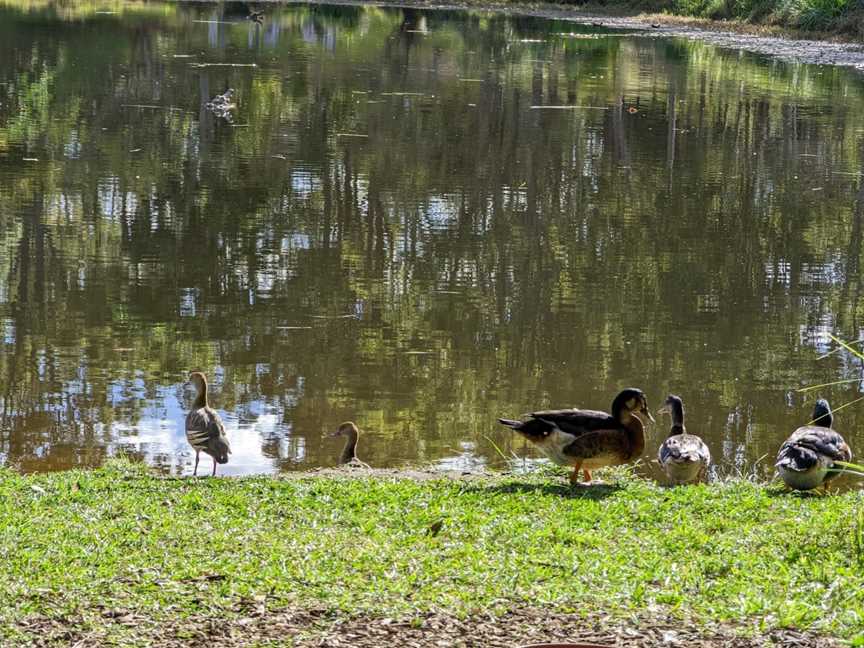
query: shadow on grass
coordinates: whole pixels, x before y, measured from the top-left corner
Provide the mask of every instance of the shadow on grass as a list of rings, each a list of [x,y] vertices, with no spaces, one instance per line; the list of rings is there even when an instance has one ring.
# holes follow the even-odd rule
[[[554,483],[526,483],[513,481],[504,483],[492,484],[479,484],[467,486],[464,490],[492,494],[525,494],[530,493],[553,496],[569,499],[574,499],[598,501],[607,498],[624,488],[617,484],[600,484],[589,486],[573,486],[568,484]]]
[[[782,498],[794,497],[800,499],[820,498],[828,496],[833,493],[822,488],[804,491],[789,489],[782,486],[769,486],[765,488],[765,492],[769,497]]]

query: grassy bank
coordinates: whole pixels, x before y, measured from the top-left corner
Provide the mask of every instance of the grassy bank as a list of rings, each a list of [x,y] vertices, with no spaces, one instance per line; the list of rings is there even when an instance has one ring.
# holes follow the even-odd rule
[[[409,618],[444,612],[457,618],[488,611],[548,610],[586,618],[645,620],[667,617],[695,620],[699,627],[731,623],[742,632],[764,632],[784,626],[853,639],[864,631],[864,553],[861,523],[864,500],[858,491],[830,497],[801,497],[745,481],[669,489],[624,474],[607,487],[573,491],[558,474],[461,480],[397,478],[383,475],[347,479],[338,476],[226,479],[168,479],[151,476],[141,467],[118,463],[98,471],[26,476],[0,469],[0,643],[5,646],[37,639],[62,646],[91,638],[94,644],[154,642],[157,634],[167,632],[179,643],[196,636],[204,628],[255,628],[250,616],[302,615],[311,609],[334,618]],[[307,620],[285,645],[295,645],[318,622]]]
[[[726,23],[747,30],[747,26],[776,27],[783,29],[807,32],[823,37],[838,34],[860,37],[864,35],[864,3],[860,0],[621,0],[601,1],[592,0],[587,6],[598,10],[616,13],[642,13],[646,18],[662,20],[663,16],[689,18]]]

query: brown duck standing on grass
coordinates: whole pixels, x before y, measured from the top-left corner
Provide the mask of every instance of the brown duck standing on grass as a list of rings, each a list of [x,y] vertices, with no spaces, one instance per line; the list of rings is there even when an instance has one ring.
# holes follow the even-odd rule
[[[336,431],[326,435],[331,438],[340,437],[345,437],[345,444],[340,455],[339,462],[340,465],[352,465],[366,467],[370,467],[360,460],[357,455],[357,447],[360,434],[360,430],[354,422],[349,421],[341,424]]]
[[[591,483],[590,471],[601,467],[624,464],[639,458],[642,454],[645,446],[644,427],[636,412],[643,414],[653,422],[644,393],[637,388],[627,388],[620,392],[612,404],[612,414],[591,410],[569,409],[534,412],[526,422],[499,418],[500,423],[511,428],[529,440],[554,463],[564,466],[573,466],[570,482],[577,485],[580,470],[584,472],[585,486]]]
[[[222,421],[217,412],[209,406],[208,397],[208,383],[205,375],[200,372],[192,372],[190,376],[190,382],[196,390],[197,394],[191,410],[186,419],[186,438],[196,453],[193,475],[196,475],[201,451],[213,457],[213,468],[212,475],[215,476],[217,463],[224,464],[228,462],[228,455],[231,451]]]
[[[669,395],[658,414],[670,414],[672,421],[669,435],[658,450],[658,460],[672,484],[684,484],[704,480],[707,475],[707,470],[710,463],[710,452],[707,446],[699,436],[688,433],[684,425],[684,409],[682,399],[675,395]]]

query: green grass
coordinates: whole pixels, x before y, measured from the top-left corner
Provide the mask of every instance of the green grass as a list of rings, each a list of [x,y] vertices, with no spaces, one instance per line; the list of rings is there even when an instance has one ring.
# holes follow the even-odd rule
[[[559,473],[462,481],[332,477],[213,479],[167,479],[149,475],[143,467],[122,463],[94,471],[22,476],[6,469],[0,475],[0,638],[24,641],[28,619],[60,619],[122,642],[141,641],[137,627],[111,623],[112,610],[131,611],[151,624],[186,617],[234,615],[238,600],[265,600],[269,609],[316,606],[351,614],[397,615],[441,609],[461,615],[484,609],[502,612],[520,606],[544,606],[587,614],[602,612],[618,618],[667,614],[701,623],[743,621],[752,632],[786,626],[850,638],[864,631],[864,566],[860,493],[802,497],[744,480],[670,489],[622,473],[607,487],[574,492]],[[445,521],[437,536],[428,531],[437,519]]]

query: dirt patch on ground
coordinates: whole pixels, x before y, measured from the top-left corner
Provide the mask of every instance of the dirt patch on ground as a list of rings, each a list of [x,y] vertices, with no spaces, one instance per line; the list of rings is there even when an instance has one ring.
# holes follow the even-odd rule
[[[513,648],[534,643],[559,641],[584,642],[619,648],[745,648],[771,646],[790,648],[834,648],[841,645],[839,641],[788,630],[777,630],[757,638],[742,636],[744,628],[725,626],[698,629],[668,620],[639,621],[638,625],[533,609],[516,609],[500,616],[478,615],[461,619],[442,613],[421,615],[401,619],[369,617],[346,618],[323,610],[270,610],[262,603],[250,601],[225,619],[215,616],[202,616],[169,623],[154,623],[129,612],[114,610],[103,612],[103,623],[84,623],[82,619],[33,619],[19,627],[33,638],[29,645],[40,647],[69,646],[92,648],[106,645],[106,630],[104,622],[122,624],[132,631],[135,643],[169,648],[214,646],[235,647],[288,645],[300,648],[376,648],[387,646],[414,648],[442,647]]]

